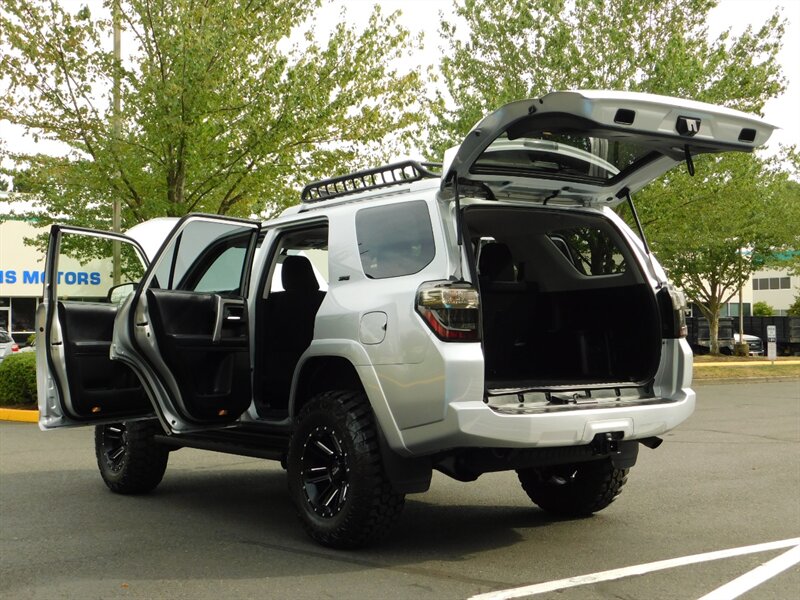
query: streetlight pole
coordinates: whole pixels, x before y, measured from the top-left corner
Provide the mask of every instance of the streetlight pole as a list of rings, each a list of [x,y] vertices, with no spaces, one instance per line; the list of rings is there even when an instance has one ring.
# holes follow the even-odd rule
[[[113,91],[112,133],[113,137],[112,144],[117,145],[121,135],[121,117],[120,80],[121,52],[121,25],[119,0],[114,0],[112,4],[113,42],[114,67],[113,74]],[[119,241],[114,241],[113,246],[113,285],[119,285],[121,278],[121,250]],[[112,202],[112,227],[114,232],[119,233],[121,229],[121,206],[118,193],[115,193]]]

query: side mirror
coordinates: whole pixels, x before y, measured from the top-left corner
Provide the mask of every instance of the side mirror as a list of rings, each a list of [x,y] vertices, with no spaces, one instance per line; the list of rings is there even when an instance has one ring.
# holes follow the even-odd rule
[[[107,297],[108,302],[114,304],[121,304],[130,294],[134,292],[136,288],[136,284],[132,282],[115,285],[111,287],[108,292]]]

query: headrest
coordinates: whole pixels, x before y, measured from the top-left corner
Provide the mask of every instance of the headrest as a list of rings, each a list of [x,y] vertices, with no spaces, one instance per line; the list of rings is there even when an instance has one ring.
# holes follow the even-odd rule
[[[307,257],[296,255],[285,256],[282,264],[281,277],[284,290],[289,291],[315,291],[319,290],[319,283],[313,271],[312,265]]]
[[[509,249],[505,244],[499,243],[488,243],[481,249],[479,263],[479,274],[481,278],[491,281],[515,281],[512,255]]]

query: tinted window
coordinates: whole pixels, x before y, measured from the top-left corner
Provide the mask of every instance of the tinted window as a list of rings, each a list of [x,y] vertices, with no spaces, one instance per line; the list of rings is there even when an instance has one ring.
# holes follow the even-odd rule
[[[577,228],[551,232],[548,236],[555,245],[581,274],[589,276],[618,274],[626,271],[626,264],[623,256],[615,241],[603,230],[592,227],[579,227]]]
[[[547,131],[531,131],[526,136],[512,140],[500,138],[493,142],[476,161],[470,171],[479,174],[503,173],[526,177],[546,176],[555,178],[585,180],[599,184],[612,179],[622,171],[649,155],[653,150],[618,139],[597,138],[569,130],[559,131],[554,127]]]
[[[227,248],[212,262],[199,281],[192,289],[198,292],[210,292],[233,291],[238,290],[240,283],[247,248],[245,244],[247,240],[243,240],[242,245]]]
[[[155,271],[156,281],[152,284],[165,289],[184,290],[203,292],[239,293],[244,277],[244,268],[246,261],[246,253],[252,231],[238,224],[222,222],[196,220],[188,223],[183,230],[172,242],[160,259]]]
[[[363,209],[356,214],[357,237],[363,270],[367,277],[375,279],[395,277],[417,273],[432,261],[435,251],[432,229],[427,206],[423,200],[406,203]]]

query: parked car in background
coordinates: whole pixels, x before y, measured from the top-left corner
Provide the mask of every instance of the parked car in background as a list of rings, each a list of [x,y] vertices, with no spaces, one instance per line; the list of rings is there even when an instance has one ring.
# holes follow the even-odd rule
[[[35,338],[27,345],[19,348],[19,352],[22,353],[35,352],[36,350]]]
[[[19,351],[19,346],[5,329],[0,329],[0,363],[8,355]]]
[[[748,334],[744,334],[743,341],[747,343],[749,348],[748,355],[755,356],[760,356],[764,354],[764,345],[762,339],[757,336]],[[734,342],[737,344],[741,342],[740,333],[734,333]]]

